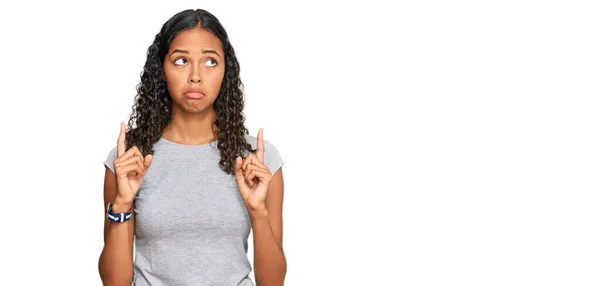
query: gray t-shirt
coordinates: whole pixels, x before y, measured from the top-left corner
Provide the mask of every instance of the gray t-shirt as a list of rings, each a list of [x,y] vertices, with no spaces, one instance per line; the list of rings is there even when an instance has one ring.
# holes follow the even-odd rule
[[[135,232],[134,285],[255,285],[249,275],[252,269],[247,254],[248,245],[247,241],[251,227],[247,211],[238,190],[234,177],[221,169],[218,164],[220,157],[216,142],[199,145],[183,145],[162,138],[153,145],[154,153],[152,163],[143,179],[135,200]],[[274,174],[283,164],[279,151],[266,139],[264,163]],[[104,164],[114,173],[114,162],[116,155],[116,146],[110,152]],[[246,141],[256,148],[256,136],[245,135]]]

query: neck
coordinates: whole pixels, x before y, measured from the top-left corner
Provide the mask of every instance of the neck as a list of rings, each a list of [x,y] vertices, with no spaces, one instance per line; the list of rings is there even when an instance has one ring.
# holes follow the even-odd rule
[[[171,120],[162,133],[162,137],[170,141],[187,145],[199,145],[208,143],[216,140],[212,127],[216,119],[216,113],[212,107],[209,107],[205,112],[197,113],[190,113],[181,111],[174,108]]]

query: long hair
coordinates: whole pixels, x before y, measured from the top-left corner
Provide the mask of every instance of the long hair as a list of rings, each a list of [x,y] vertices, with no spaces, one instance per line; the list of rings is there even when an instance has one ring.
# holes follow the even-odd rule
[[[250,134],[244,124],[245,118],[243,111],[244,105],[243,85],[239,76],[240,70],[238,61],[225,29],[214,15],[202,9],[189,9],[176,14],[164,24],[147,51],[147,57],[141,77],[141,82],[136,86],[137,93],[135,97],[131,115],[128,122],[128,130],[126,134],[127,149],[133,146],[137,146],[144,156],[148,154],[155,154],[152,145],[161,138],[163,130],[171,120],[172,112],[172,100],[167,88],[166,82],[163,76],[163,62],[171,43],[178,33],[184,30],[196,27],[200,27],[207,30],[219,38],[223,46],[225,62],[225,71],[219,94],[216,99],[213,106],[216,113],[216,120],[212,127],[218,141],[217,145],[220,152],[219,167],[228,173],[232,175],[236,156],[243,156],[245,151],[256,152],[246,140],[243,134]],[[219,131],[214,130],[215,125]]]

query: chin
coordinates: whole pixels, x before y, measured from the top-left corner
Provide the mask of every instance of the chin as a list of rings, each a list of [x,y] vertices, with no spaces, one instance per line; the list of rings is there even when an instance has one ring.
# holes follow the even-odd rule
[[[208,104],[205,102],[185,102],[184,100],[183,104],[177,104],[178,109],[186,113],[203,113],[208,111],[212,108],[212,104]]]
[[[190,113],[201,113],[206,112],[209,108],[206,106],[185,106],[184,111]]]

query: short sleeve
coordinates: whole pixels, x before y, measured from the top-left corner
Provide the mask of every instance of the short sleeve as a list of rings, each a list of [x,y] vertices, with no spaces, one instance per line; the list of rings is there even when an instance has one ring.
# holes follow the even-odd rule
[[[267,167],[271,170],[272,175],[285,164],[277,148],[267,140],[265,140],[264,143],[264,149],[265,147],[264,156],[264,162]]]
[[[108,168],[113,172],[113,174],[115,173],[114,166],[114,161],[116,160],[117,156],[117,147],[113,147],[113,148],[109,153],[105,161],[104,160],[104,165]]]

